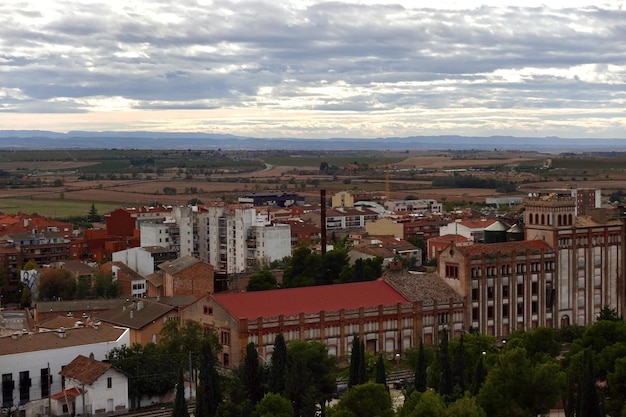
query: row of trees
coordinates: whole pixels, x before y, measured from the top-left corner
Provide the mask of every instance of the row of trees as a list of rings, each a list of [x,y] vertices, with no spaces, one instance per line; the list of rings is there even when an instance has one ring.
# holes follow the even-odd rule
[[[357,259],[352,266],[349,261],[348,252],[350,248],[345,240],[335,245],[334,249],[322,255],[313,251],[307,247],[300,247],[294,250],[292,255],[283,260],[284,273],[282,287],[288,288],[376,280],[382,275],[383,258],[379,257],[368,259]],[[270,271],[265,269],[251,275],[247,291],[274,289],[278,288],[278,284]]]
[[[605,309],[595,324],[587,328],[570,326],[560,331],[543,327],[527,332],[520,331],[510,334],[505,344],[485,335],[470,333],[451,340],[444,329],[438,347],[422,344],[407,352],[401,363],[414,371],[414,379],[405,389],[405,402],[395,410],[386,383],[388,370],[393,366],[385,358],[366,351],[362,340],[357,335],[353,338],[349,367],[341,368],[323,343],[298,340],[287,344],[281,334],[276,335],[271,361],[259,358],[254,343],[247,344],[241,366],[233,370],[222,370],[218,363],[220,345],[214,332],[207,333],[200,324],[187,320],[180,330],[175,322],[168,323],[162,332],[159,344],[116,349],[109,356],[110,361],[130,374],[131,393],[137,406],[141,397],[164,394],[176,388],[178,398],[184,394],[180,387],[183,372],[197,384],[196,416],[201,417],[269,416],[312,417],[321,414],[330,417],[351,417],[486,416],[534,416],[545,413],[560,401],[568,417],[626,416],[626,323],[610,309]],[[349,389],[333,406],[327,406],[336,390],[337,377],[346,378]],[[173,417],[185,417],[186,407],[183,399],[177,398]]]

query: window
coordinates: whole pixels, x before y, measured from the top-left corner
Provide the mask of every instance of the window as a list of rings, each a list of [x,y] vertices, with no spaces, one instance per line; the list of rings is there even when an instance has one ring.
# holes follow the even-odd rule
[[[107,388],[110,389],[112,388],[112,377],[107,377]]]
[[[204,314],[207,315],[213,315],[213,308],[209,306],[204,306],[203,309]]]
[[[30,401],[30,394],[31,380],[29,376],[29,371],[23,371],[19,373],[19,386],[20,404],[24,404]]]
[[[479,289],[477,288],[473,288],[472,291],[472,300],[477,301],[475,300],[479,300]]]
[[[445,272],[446,278],[453,278],[458,279],[459,275],[459,269],[458,265],[448,265],[448,263],[445,267]]]
[[[535,282],[534,281],[531,285],[531,291],[532,295],[536,295],[538,291],[538,284]]]
[[[228,331],[221,331],[221,344],[229,346],[230,344],[230,332]]]
[[[230,363],[229,354],[227,353],[223,353],[223,366],[225,367],[229,367]]]
[[[41,396],[42,398],[47,397],[48,397],[51,380],[51,378],[49,378],[48,372],[48,368],[44,368],[40,370],[40,380]]]
[[[12,373],[2,374],[2,408],[13,407],[13,398],[14,382],[12,378]]]
[[[519,302],[518,304],[517,302],[517,314],[520,316],[524,315],[523,314],[523,303]]]
[[[493,299],[494,297],[494,287],[490,286],[488,287],[487,288],[487,298],[489,299]]]
[[[493,319],[494,317],[494,308],[493,306],[489,306],[487,309],[487,318],[489,319]]]
[[[472,320],[474,321],[478,321],[479,317],[479,308],[473,308],[472,311]]]
[[[509,306],[508,304],[504,304],[503,306],[502,304],[502,317],[504,318],[508,318],[509,316]]]
[[[507,297],[509,297],[509,286],[507,285],[503,285],[502,288],[502,296],[506,298]]]

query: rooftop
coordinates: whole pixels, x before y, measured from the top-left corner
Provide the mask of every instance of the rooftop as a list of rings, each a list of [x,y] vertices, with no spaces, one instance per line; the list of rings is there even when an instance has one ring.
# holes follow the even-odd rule
[[[552,247],[542,240],[525,240],[523,241],[518,241],[495,243],[484,243],[457,247],[459,251],[465,255],[471,256],[474,255],[481,255],[484,253],[489,253],[493,254],[498,253],[503,253],[522,252],[536,250],[542,250],[553,251]]]
[[[171,275],[174,275],[202,261],[194,257],[190,256],[185,256],[172,261],[167,261],[159,264],[158,268]]]
[[[462,297],[435,273],[421,274],[417,274],[411,273],[405,270],[401,271],[386,271],[384,278],[387,281],[394,287],[412,301],[434,301],[441,302]]]
[[[237,293],[220,293],[212,295],[213,299],[225,309],[238,319],[254,319],[260,317],[277,317],[281,315],[290,316],[302,313],[307,314],[317,313],[321,311],[338,311],[342,309],[350,310],[386,305],[406,304],[410,302],[408,299],[384,281],[378,280],[375,281],[284,289]]]
[[[89,358],[82,355],[79,355],[58,373],[64,377],[73,379],[90,385],[113,366],[109,363],[99,361],[94,359],[93,354],[91,354]]]
[[[134,329],[140,329],[153,321],[162,317],[175,307],[158,302],[145,299],[139,299],[123,305],[97,314],[97,319],[113,324]]]
[[[60,337],[57,331],[21,334],[16,337],[5,337],[0,339],[0,356],[14,354],[64,348],[91,344],[111,342],[118,339],[128,330],[108,325],[100,325],[97,329],[93,327],[88,327],[65,329],[65,337]]]

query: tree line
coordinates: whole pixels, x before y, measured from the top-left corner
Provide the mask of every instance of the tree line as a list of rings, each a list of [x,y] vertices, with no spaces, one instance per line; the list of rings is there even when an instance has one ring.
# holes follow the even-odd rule
[[[180,382],[183,374],[197,385],[196,417],[315,417],[417,417],[421,416],[450,417],[464,416],[481,417],[533,417],[545,413],[560,402],[567,417],[626,416],[626,322],[611,309],[604,307],[595,324],[588,327],[568,326],[558,331],[547,327],[510,333],[505,341],[498,341],[494,337],[470,332],[452,340],[444,327],[437,347],[422,343],[406,352],[399,363],[367,351],[358,334],[352,337],[349,364],[340,364],[322,342],[297,340],[286,344],[282,334],[276,335],[271,359],[259,358],[255,343],[246,344],[242,365],[234,369],[222,369],[217,358],[222,348],[214,332],[207,333],[199,323],[188,321],[179,329],[176,323],[168,324],[163,330],[159,344],[119,348],[111,352],[108,359],[130,375],[131,393],[137,401],[144,396],[161,395],[176,388],[177,396],[172,417],[186,417],[187,408]],[[410,368],[414,377],[403,387],[404,403],[394,406],[386,375],[396,366]],[[331,403],[337,391],[337,378],[347,381],[347,392]]]

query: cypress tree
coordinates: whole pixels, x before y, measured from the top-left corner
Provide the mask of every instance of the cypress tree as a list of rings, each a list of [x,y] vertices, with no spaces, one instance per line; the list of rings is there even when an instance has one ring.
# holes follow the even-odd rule
[[[287,349],[284,337],[280,332],[275,338],[274,345],[269,372],[269,377],[268,386],[270,392],[279,394],[284,393],[287,370]]]
[[[176,389],[176,394],[172,411],[172,417],[189,417],[187,402],[185,396],[184,380],[182,368],[178,370],[178,375]]]
[[[350,361],[349,374],[348,387],[350,388],[359,384],[359,371],[361,360],[361,351],[360,340],[358,334],[353,336],[352,344]]]
[[[461,390],[461,392],[465,392],[467,385],[466,356],[464,345],[464,335],[461,333],[458,349],[455,356],[454,367],[454,380]]]
[[[360,351],[358,375],[358,384],[364,384],[367,382],[366,367],[365,342],[361,340],[360,343]]]
[[[583,361],[583,373],[579,385],[576,408],[576,416],[595,417],[600,417],[604,416],[600,404],[598,393],[596,388],[592,353],[591,349],[587,348],[584,352]]]
[[[386,386],[387,382],[386,372],[382,355],[381,353],[378,358],[376,366],[376,381],[374,381],[378,384],[382,384]]]
[[[486,377],[486,372],[484,366],[484,358],[483,360],[484,355],[481,354],[476,366],[474,373],[471,387],[470,391],[473,396],[477,396]]]
[[[448,345],[448,334],[447,329],[444,328],[441,332],[441,339],[439,349],[439,365],[441,374],[439,392],[444,398],[452,394],[453,390],[453,381],[452,368],[450,364]]]
[[[205,338],[201,344],[200,352],[199,373],[199,382],[196,400],[196,417],[215,417],[218,405],[222,402],[222,396],[220,384],[220,378],[216,368],[216,357],[210,341]]]
[[[427,379],[426,364],[424,348],[422,341],[420,337],[420,341],[418,353],[417,363],[415,371],[415,387],[418,392],[425,392],[427,388]]]
[[[257,351],[254,343],[250,342],[246,347],[246,355],[244,359],[244,382],[248,398],[253,404],[259,403],[263,395],[262,380],[262,374]]]

